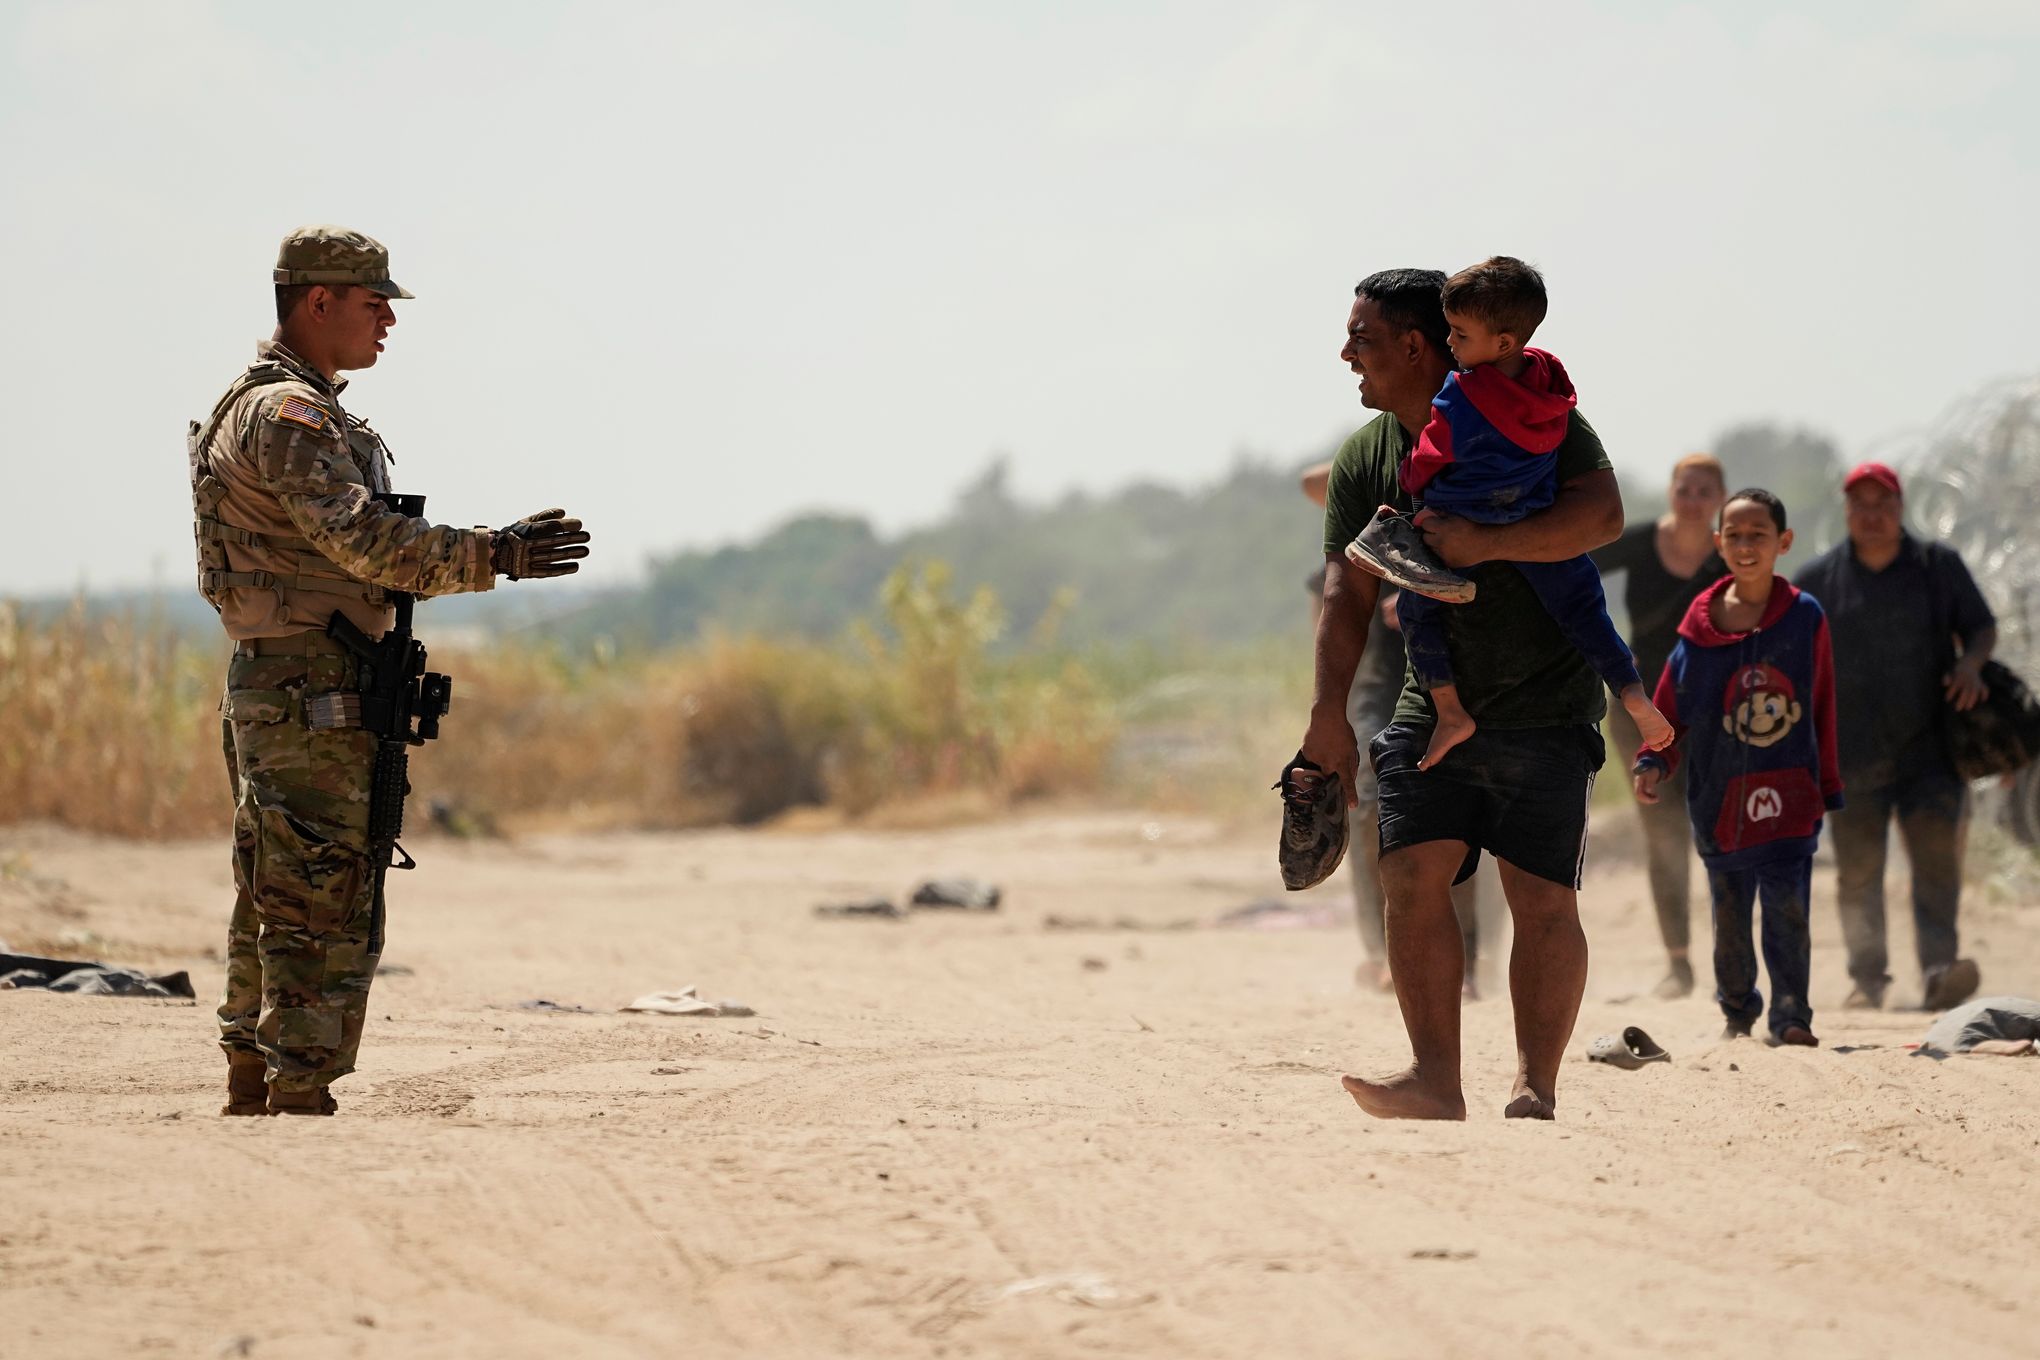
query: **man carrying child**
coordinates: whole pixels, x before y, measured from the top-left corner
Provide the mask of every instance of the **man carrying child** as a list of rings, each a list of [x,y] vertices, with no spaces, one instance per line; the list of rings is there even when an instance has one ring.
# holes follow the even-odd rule
[[[1437,715],[1420,769],[1430,770],[1476,731],[1453,678],[1443,612],[1474,597],[1474,585],[1454,572],[1422,569],[1408,576],[1401,569],[1424,553],[1415,526],[1439,512],[1483,524],[1511,524],[1548,507],[1557,497],[1556,453],[1566,437],[1577,400],[1572,382],[1556,356],[1527,344],[1546,316],[1548,297],[1538,270],[1514,257],[1496,256],[1449,277],[1440,293],[1452,357],[1460,369],[1447,376],[1413,454],[1397,469],[1400,486],[1423,507],[1413,524],[1385,505],[1346,551],[1356,563],[1406,587],[1397,606],[1411,669],[1431,698]],[[1617,695],[1648,747],[1670,740],[1670,726],[1651,704],[1632,655],[1609,618],[1599,571],[1583,553],[1565,560],[1512,562],[1564,635]]]
[[[1589,790],[1605,752],[1598,724],[1606,709],[1602,684],[1512,563],[1562,561],[1611,541],[1622,529],[1621,498],[1610,463],[1590,425],[1572,410],[1551,460],[1556,492],[1548,507],[1507,524],[1429,515],[1420,528],[1424,547],[1477,586],[1478,597],[1447,612],[1445,624],[1457,695],[1478,729],[1432,769],[1418,769],[1437,722],[1432,698],[1420,685],[1406,684],[1392,723],[1369,744],[1379,788],[1380,875],[1387,902],[1387,947],[1412,1054],[1407,1068],[1386,1078],[1346,1077],[1345,1088],[1362,1109],[1376,1117],[1463,1119],[1459,1001],[1465,961],[1449,888],[1472,870],[1482,848],[1496,856],[1515,931],[1508,975],[1519,1055],[1507,1117],[1554,1118],[1558,1069],[1583,996],[1588,954],[1576,907]],[[1342,446],[1330,475],[1324,543],[1329,568],[1316,646],[1316,686],[1309,727],[1284,787],[1335,776],[1348,799],[1354,797],[1359,753],[1346,705],[1378,599],[1380,577],[1348,559],[1345,549],[1385,504],[1407,514],[1414,504],[1398,476],[1452,367],[1437,271],[1389,269],[1361,281],[1351,306],[1341,358],[1359,378],[1361,403],[1381,414]]]

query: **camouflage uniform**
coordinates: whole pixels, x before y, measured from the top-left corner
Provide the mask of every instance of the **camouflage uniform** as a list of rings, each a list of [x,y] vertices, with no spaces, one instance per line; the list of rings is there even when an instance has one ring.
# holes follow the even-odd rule
[[[393,622],[385,590],[431,595],[492,588],[491,532],[440,527],[390,511],[371,497],[389,489],[388,453],[378,435],[339,406],[341,388],[277,341],[268,341],[203,424],[193,421],[189,440],[201,587],[236,644],[221,706],[224,739],[235,784],[234,867],[237,897],[229,933],[226,987],[218,1014],[227,1055],[262,1054],[272,1091],[310,1092],[353,1070],[376,960],[368,951],[376,878],[366,843],[374,735],[359,728],[312,729],[305,722],[307,699],[357,686],[356,662],[323,632],[336,609],[374,638]],[[387,252],[372,239],[336,228],[305,228],[285,240],[275,282],[363,285],[391,297],[411,297],[388,280]]]

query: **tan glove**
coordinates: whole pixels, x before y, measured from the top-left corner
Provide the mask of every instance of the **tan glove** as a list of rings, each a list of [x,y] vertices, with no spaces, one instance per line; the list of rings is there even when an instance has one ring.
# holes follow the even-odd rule
[[[492,566],[495,573],[514,580],[565,576],[578,572],[578,560],[587,557],[590,538],[579,519],[567,518],[564,509],[552,508],[534,514],[493,533]]]

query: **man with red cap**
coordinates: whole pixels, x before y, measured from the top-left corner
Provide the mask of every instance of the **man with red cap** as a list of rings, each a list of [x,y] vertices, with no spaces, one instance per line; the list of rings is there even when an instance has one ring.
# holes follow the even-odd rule
[[[1843,480],[1849,538],[1808,565],[1795,580],[1828,610],[1837,678],[1838,746],[1849,806],[1832,818],[1840,910],[1854,988],[1845,1006],[1879,1009],[1889,985],[1883,886],[1890,824],[1896,818],[1910,864],[1916,943],[1927,1009],[1949,1008],[1972,996],[1981,981],[1975,962],[1959,957],[1957,925],[1968,788],[1955,771],[1945,736],[1944,708],[1970,709],[1987,696],[1980,673],[1996,642],[1995,618],[1958,553],[1947,545],[1915,538],[1903,526],[1903,487],[1897,472],[1882,463],[1865,462]]]

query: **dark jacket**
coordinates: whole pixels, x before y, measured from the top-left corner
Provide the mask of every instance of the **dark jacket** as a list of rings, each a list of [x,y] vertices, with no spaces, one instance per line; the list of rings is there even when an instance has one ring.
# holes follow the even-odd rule
[[[1838,744],[1841,768],[1850,786],[1865,791],[1928,774],[1952,773],[1947,747],[1944,678],[1957,656],[1957,644],[1968,651],[1996,621],[1960,555],[1947,545],[1907,535],[1895,560],[1877,572],[1865,568],[1846,539],[1797,573],[1797,584],[1820,599],[1829,617],[1838,674]]]
[[[1778,577],[1760,625],[1744,634],[1724,633],[1711,621],[1711,605],[1733,581],[1726,576],[1694,600],[1680,626],[1680,638],[1658,682],[1653,702],[1679,732],[1674,745],[1663,752],[1639,751],[1636,769],[1657,768],[1668,775],[1682,758],[1687,762],[1687,800],[1699,854],[1711,867],[1735,869],[1814,853],[1825,811],[1843,806],[1835,739],[1834,669],[1826,620],[1819,602]]]

